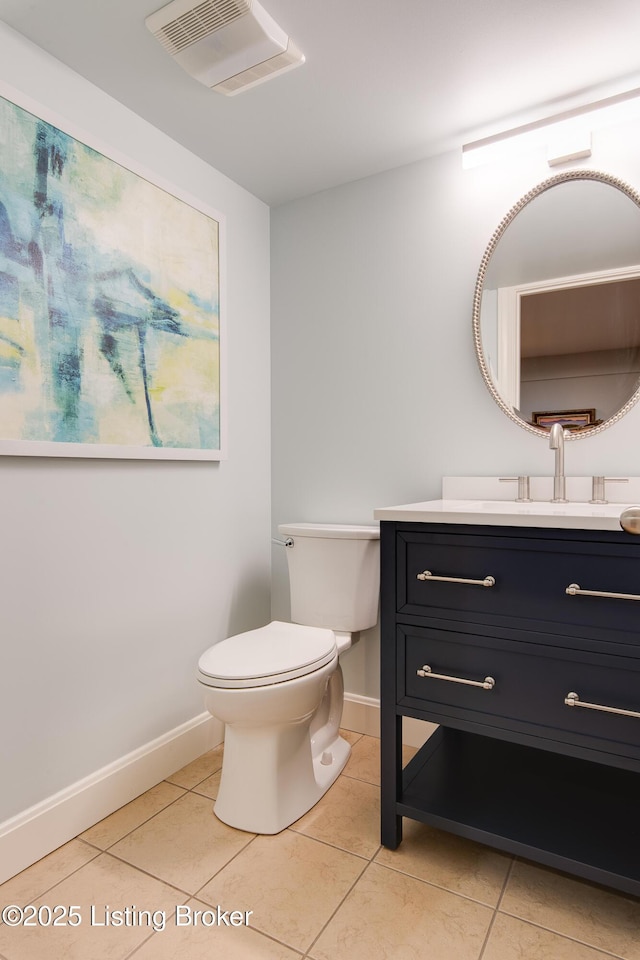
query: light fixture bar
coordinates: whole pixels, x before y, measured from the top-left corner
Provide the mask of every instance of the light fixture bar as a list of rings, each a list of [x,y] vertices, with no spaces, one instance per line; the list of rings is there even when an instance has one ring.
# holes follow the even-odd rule
[[[640,113],[640,87],[542,119],[463,145],[463,166],[472,167],[491,160],[500,155],[548,144],[550,140],[560,132],[563,137],[578,134],[583,146],[560,156],[549,155],[549,163],[556,163],[589,155],[590,150],[585,147],[585,135],[590,134],[591,127],[627,119]],[[512,142],[518,145],[511,147]]]

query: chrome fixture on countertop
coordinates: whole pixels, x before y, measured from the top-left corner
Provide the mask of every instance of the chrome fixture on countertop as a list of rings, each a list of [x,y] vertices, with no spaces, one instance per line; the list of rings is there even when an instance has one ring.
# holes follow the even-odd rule
[[[561,503],[568,502],[566,496],[566,479],[564,473],[564,445],[565,435],[564,430],[560,423],[555,422],[551,427],[549,443],[550,449],[555,450],[554,488],[551,502],[556,503]]]
[[[525,475],[521,475],[516,477],[500,477],[498,482],[517,482],[517,494],[515,502],[524,503],[532,502],[530,494],[530,477]]]
[[[592,497],[589,502],[592,504],[598,504],[602,505],[608,502],[605,497],[605,484],[608,482],[623,483],[629,483],[629,478],[619,478],[600,476],[593,476],[592,478]]]

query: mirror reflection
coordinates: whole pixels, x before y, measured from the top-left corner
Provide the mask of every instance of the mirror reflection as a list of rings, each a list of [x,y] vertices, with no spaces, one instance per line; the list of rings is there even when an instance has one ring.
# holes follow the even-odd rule
[[[474,309],[474,330],[481,369],[493,396],[509,416],[537,434],[559,421],[576,436],[594,433],[618,419],[637,400],[640,377],[640,198],[630,187],[606,175],[588,171],[573,171],[555,177],[531,191],[503,220],[485,254],[478,279]]]

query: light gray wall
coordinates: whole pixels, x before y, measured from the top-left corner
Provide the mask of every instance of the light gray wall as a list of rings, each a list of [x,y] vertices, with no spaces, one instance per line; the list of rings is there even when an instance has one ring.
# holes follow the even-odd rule
[[[204,711],[194,673],[198,656],[211,642],[268,621],[270,589],[269,211],[266,206],[53,59],[0,24],[0,78],[70,120],[101,141],[227,216],[228,461],[221,463],[88,460],[0,457],[2,519],[0,545],[0,770],[0,822]]]
[[[553,456],[541,439],[531,436],[504,416],[487,392],[477,367],[471,333],[473,291],[480,260],[495,228],[511,207],[532,187],[553,174],[542,155],[533,155],[515,167],[492,166],[463,172],[460,153],[455,152],[353,183],[285,205],[272,211],[273,522],[302,521],[370,522],[375,507],[439,497],[442,476],[541,474],[553,472]],[[600,436],[567,445],[567,474],[637,475],[640,471],[640,404],[622,421]],[[630,125],[594,135],[594,151],[588,165],[625,179],[638,190],[639,134]],[[377,698],[379,684],[377,631],[373,631],[343,658],[346,691]],[[276,617],[288,617],[288,591],[283,551],[275,546],[272,612]]]

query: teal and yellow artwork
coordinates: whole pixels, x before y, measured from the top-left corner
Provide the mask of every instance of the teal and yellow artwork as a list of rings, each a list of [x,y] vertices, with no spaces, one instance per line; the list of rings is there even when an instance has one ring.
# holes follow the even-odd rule
[[[220,252],[220,220],[0,96],[0,453],[210,459],[221,459]]]

